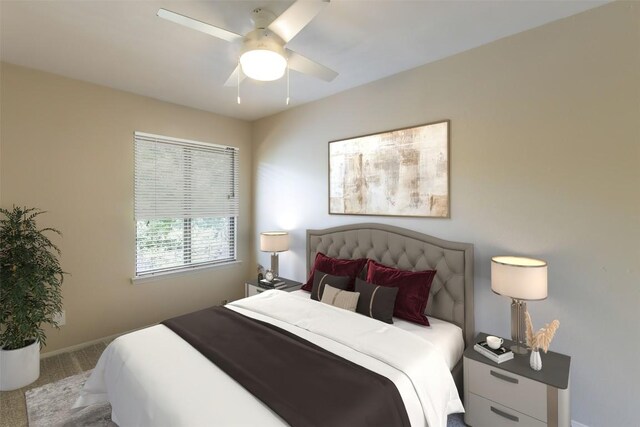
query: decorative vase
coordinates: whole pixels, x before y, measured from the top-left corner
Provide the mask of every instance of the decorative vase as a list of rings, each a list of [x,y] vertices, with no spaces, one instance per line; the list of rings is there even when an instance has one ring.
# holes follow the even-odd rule
[[[28,346],[13,350],[8,350],[0,349],[0,391],[8,391],[18,389],[27,385],[38,379],[40,372],[40,345],[37,340]]]
[[[534,370],[539,372],[542,368],[542,362],[540,353],[538,349],[532,349],[530,357],[530,367]]]

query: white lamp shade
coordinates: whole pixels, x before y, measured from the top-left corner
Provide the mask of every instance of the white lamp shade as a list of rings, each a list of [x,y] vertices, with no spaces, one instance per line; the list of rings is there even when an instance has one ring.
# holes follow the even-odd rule
[[[514,299],[525,300],[539,300],[547,298],[547,263],[541,260],[523,257],[505,256],[492,257],[491,270],[491,287],[494,292]]]
[[[278,53],[267,49],[255,49],[243,53],[240,58],[240,63],[244,74],[253,79],[263,81],[271,81],[279,79],[284,75],[287,65],[286,59]]]
[[[264,232],[260,234],[260,250],[266,252],[281,252],[289,250],[289,236],[287,232],[279,231],[273,231],[271,232]]]

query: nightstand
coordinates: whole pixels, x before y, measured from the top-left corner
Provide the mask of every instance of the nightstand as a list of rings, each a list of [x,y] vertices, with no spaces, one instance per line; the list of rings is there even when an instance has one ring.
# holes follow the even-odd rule
[[[257,279],[253,280],[247,281],[245,283],[245,297],[249,297],[257,294],[262,292],[266,290],[275,289],[271,287],[262,286]],[[303,284],[302,283],[280,277],[278,278],[283,281],[284,281],[286,285],[277,289],[287,292],[291,292],[297,290],[301,288]]]
[[[569,385],[570,357],[556,352],[541,353],[543,367],[541,371],[533,371],[529,365],[529,353],[522,355],[514,355],[513,359],[499,364],[495,363],[474,350],[472,344],[464,352],[464,371],[465,423],[473,427],[500,427],[504,426],[541,427],[570,427],[570,390]],[[484,340],[487,334],[481,333],[476,337],[474,344]],[[514,342],[505,339],[503,346],[509,348]]]

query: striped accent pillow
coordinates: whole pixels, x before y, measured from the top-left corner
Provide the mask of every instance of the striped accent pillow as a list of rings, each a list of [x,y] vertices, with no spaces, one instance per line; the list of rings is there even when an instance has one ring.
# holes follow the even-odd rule
[[[321,302],[350,311],[355,312],[360,294],[357,292],[351,292],[335,288],[327,284],[324,287],[324,291],[322,295]]]
[[[356,309],[357,312],[366,316],[382,321],[386,323],[393,324],[393,316],[395,304],[398,292],[398,288],[374,285],[358,278],[355,285],[356,292],[360,293],[360,297]]]
[[[315,300],[320,301],[324,292],[324,288],[326,285],[330,285],[335,288],[345,290],[347,290],[351,281],[351,278],[347,276],[337,276],[325,273],[316,269],[314,276],[313,287],[311,291],[311,299]]]

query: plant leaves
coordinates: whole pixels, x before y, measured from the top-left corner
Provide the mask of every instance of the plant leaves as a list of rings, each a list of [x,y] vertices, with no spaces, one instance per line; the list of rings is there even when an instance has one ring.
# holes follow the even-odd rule
[[[42,327],[45,323],[56,326],[53,317],[62,310],[62,300],[61,287],[65,273],[61,268],[58,258],[60,251],[44,233],[49,232],[61,235],[58,230],[51,228],[37,229],[35,219],[45,212],[35,208],[18,207],[14,206],[12,210],[0,209],[0,213],[4,216],[0,221],[0,343],[4,349],[14,349],[23,347],[27,342],[37,339],[43,347],[46,343],[46,336]]]

